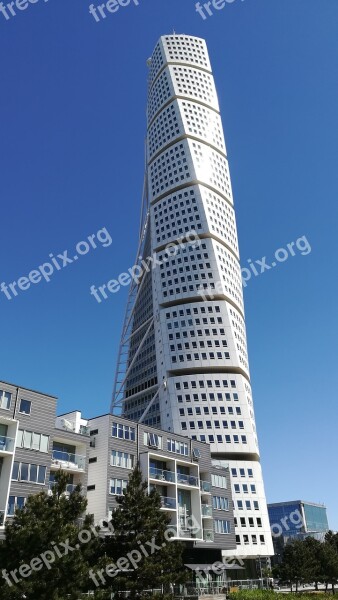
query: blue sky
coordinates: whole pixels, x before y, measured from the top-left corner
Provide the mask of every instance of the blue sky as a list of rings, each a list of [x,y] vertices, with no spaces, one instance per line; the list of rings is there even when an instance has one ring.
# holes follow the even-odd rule
[[[207,38],[222,110],[236,205],[242,264],[266,256],[270,263],[276,250],[305,235],[313,250],[304,257],[299,253],[247,283],[245,294],[251,372],[267,495],[269,502],[300,498],[327,503],[330,526],[338,530],[336,459],[337,421],[337,277],[335,260],[337,245],[337,206],[338,6],[336,0],[236,0],[204,21],[195,11],[195,0],[140,0],[139,6],[130,5],[96,23],[88,11],[89,1],[41,0],[8,20],[0,13],[1,93],[0,182],[1,222],[0,282],[13,282],[67,249],[72,257],[76,244],[105,227],[113,238],[109,247],[99,247],[53,275],[50,282],[39,282],[10,301],[0,292],[0,378],[59,396],[59,412],[80,407],[88,417],[108,411],[127,289],[98,304],[89,293],[91,284],[101,285],[132,266],[135,252],[143,180],[147,60],[159,36],[174,31]]]

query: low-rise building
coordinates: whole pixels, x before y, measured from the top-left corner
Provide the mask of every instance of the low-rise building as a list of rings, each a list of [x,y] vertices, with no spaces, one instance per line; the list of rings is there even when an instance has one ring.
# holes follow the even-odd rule
[[[138,463],[149,490],[156,489],[161,496],[162,510],[168,513],[174,534],[173,539],[184,541],[189,552],[189,562],[203,562],[221,560],[221,550],[236,550],[236,542],[229,470],[226,464],[216,465],[211,461],[210,446],[206,443],[108,414],[88,420],[82,418],[80,410],[56,416],[57,397],[2,381],[0,385],[0,538],[4,535],[5,521],[13,517],[16,509],[24,506],[28,496],[44,491],[50,493],[55,483],[55,475],[61,469],[67,472],[71,478],[66,493],[71,492],[76,484],[81,484],[88,501],[88,512],[93,514],[96,524],[108,521],[117,505],[117,497],[123,494],[131,471]]]
[[[61,468],[70,474],[69,493],[76,484],[81,484],[86,490],[89,443],[89,431],[85,426],[80,412],[71,413],[65,417],[56,418],[57,397],[6,382],[0,381],[0,537],[3,537],[5,521],[13,516],[16,509],[24,506],[28,496],[43,491],[51,490],[54,484],[55,473]]]
[[[130,472],[138,461],[144,478],[148,483],[148,490],[156,489],[161,497],[162,509],[171,516],[171,525],[175,532],[174,539],[185,541],[190,547],[229,550],[236,549],[229,469],[212,465],[209,445],[205,443],[138,423],[110,414],[89,420],[91,438],[88,471],[88,512],[93,513],[96,522],[107,520],[117,505],[116,498],[122,494],[127,485]]]

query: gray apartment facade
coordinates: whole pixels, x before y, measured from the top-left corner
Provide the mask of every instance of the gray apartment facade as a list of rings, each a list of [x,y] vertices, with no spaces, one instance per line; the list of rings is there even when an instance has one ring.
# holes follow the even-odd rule
[[[183,436],[131,421],[115,415],[108,414],[89,420],[91,442],[90,446],[88,470],[88,512],[93,513],[96,522],[107,521],[118,504],[116,499],[127,486],[129,474],[138,461],[144,478],[148,483],[148,490],[156,489],[161,497],[162,509],[171,516],[171,526],[175,532],[174,539],[185,541],[188,548],[203,549],[234,550],[236,546],[229,469],[212,465],[209,445]]]
[[[75,485],[81,484],[88,501],[87,511],[93,515],[96,523],[106,522],[117,505],[117,497],[123,494],[132,470],[138,462],[144,478],[148,483],[148,490],[156,489],[161,496],[162,510],[169,514],[171,526],[175,533],[174,538],[183,541],[189,551],[189,562],[209,562],[202,558],[204,548],[209,559],[221,560],[221,550],[235,550],[236,543],[229,469],[223,465],[218,467],[212,464],[209,444],[109,414],[87,420],[83,419],[79,410],[56,417],[57,397],[2,381],[0,385],[0,538],[4,536],[4,524],[13,517],[17,508],[22,508],[29,496],[44,491],[51,494],[57,471],[61,469],[68,473],[71,480],[66,491],[70,494]]]
[[[79,411],[69,414],[67,419],[56,417],[57,398],[53,396],[2,381],[0,381],[0,538],[3,537],[5,521],[13,516],[17,508],[22,508],[30,495],[45,491],[50,493],[54,483],[55,474],[60,468],[69,474],[70,480],[66,493],[70,493],[75,485],[80,484],[86,489],[87,483],[87,470],[89,447],[89,430],[85,427]]]

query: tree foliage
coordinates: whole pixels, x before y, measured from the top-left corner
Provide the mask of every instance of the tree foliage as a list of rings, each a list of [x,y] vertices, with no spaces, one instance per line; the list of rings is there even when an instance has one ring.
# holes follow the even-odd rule
[[[310,583],[315,583],[316,588],[318,583],[323,583],[327,587],[331,584],[333,593],[338,580],[338,534],[328,532],[323,543],[309,536],[302,540],[292,540],[285,546],[283,554],[282,562],[274,568],[274,575],[296,587],[296,591],[298,591],[299,584]]]
[[[88,503],[81,493],[81,487],[77,486],[68,497],[65,493],[69,479],[68,475],[60,471],[55,477],[56,483],[50,496],[44,492],[28,497],[25,507],[17,511],[13,519],[7,521],[5,531],[5,539],[0,548],[0,595],[3,600],[15,600],[23,598],[30,600],[57,600],[68,596],[72,600],[77,600],[79,590],[88,588],[88,571],[97,552],[99,543],[91,517],[87,516],[82,520]],[[85,530],[91,533],[91,537],[83,534]],[[79,539],[89,541],[81,543]]]
[[[138,465],[131,474],[125,494],[117,499],[119,506],[113,514],[111,524],[114,531],[107,543],[107,555],[116,561],[119,558],[127,558],[129,565],[119,571],[114,579],[114,587],[120,590],[130,590],[133,598],[146,589],[170,589],[170,584],[179,583],[186,579],[186,574],[183,568],[183,544],[177,541],[169,541],[174,532],[170,528],[171,517],[165,511],[161,510],[161,500],[159,494],[155,491],[147,492],[147,483],[142,480],[142,474]],[[134,564],[128,559],[134,558]]]

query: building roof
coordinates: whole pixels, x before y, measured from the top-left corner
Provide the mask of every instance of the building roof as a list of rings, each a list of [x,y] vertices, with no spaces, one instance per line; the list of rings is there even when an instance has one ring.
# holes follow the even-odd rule
[[[11,386],[13,387],[21,389],[19,390],[24,390],[28,391],[41,395],[54,399],[58,400],[58,397],[53,395],[49,394],[33,389],[10,382],[4,381],[5,380],[0,380],[0,384],[5,383],[3,384]]]
[[[293,500],[291,501],[287,501],[275,503],[269,503],[267,504],[268,508],[293,505],[298,504],[313,506],[324,508],[326,509],[325,505],[321,503],[310,502],[302,500]]]

